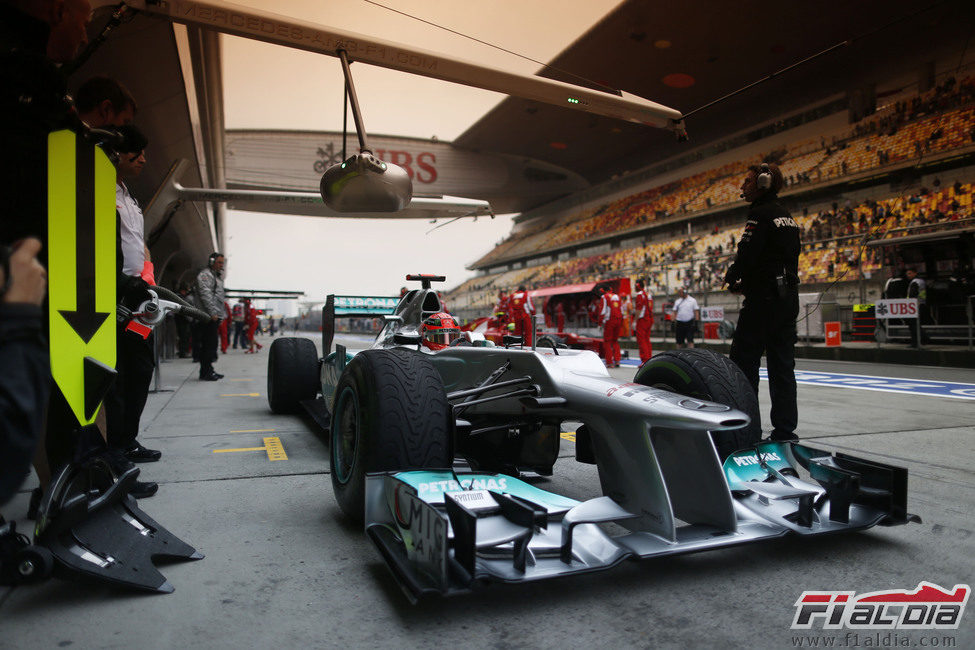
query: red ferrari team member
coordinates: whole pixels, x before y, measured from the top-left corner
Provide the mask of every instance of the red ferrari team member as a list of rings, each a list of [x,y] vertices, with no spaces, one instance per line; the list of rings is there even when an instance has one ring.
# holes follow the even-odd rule
[[[645,291],[643,282],[638,280],[636,284],[636,292],[634,301],[636,324],[636,337],[641,363],[648,361],[652,355],[651,329],[654,321],[653,314],[653,299]]]
[[[603,340],[605,361],[607,367],[620,367],[621,352],[619,342],[620,331],[623,319],[621,298],[610,289],[603,294],[601,315],[600,319],[603,326]]]
[[[245,308],[247,328],[247,339],[249,342],[249,348],[246,353],[255,353],[264,347],[254,339],[259,325],[259,321],[257,311],[252,305],[249,299],[245,299]]]
[[[498,321],[498,328],[502,329],[507,325],[509,312],[509,297],[505,295],[503,290],[499,289],[498,294],[498,299],[494,308],[494,316]]]
[[[562,303],[560,302],[555,305],[555,310],[557,330],[560,334],[564,331],[565,317],[565,311]]]
[[[533,317],[535,313],[535,309],[530,297],[524,285],[520,285],[515,293],[510,296],[508,300],[509,308],[509,317],[514,324],[514,334],[523,337],[523,344],[529,347],[532,343],[534,326],[533,325]]]
[[[224,301],[225,317],[218,326],[218,333],[220,341],[220,346],[222,354],[226,354],[230,341],[229,327],[232,322],[232,314],[229,305]]]

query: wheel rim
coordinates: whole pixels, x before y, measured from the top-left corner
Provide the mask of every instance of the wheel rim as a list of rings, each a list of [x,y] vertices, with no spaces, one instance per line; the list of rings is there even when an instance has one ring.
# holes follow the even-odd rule
[[[332,446],[335,465],[334,470],[339,483],[344,484],[349,481],[354,467],[359,435],[358,428],[359,420],[357,410],[357,402],[354,390],[350,387],[346,387],[338,397],[336,409],[336,426],[332,438]]]

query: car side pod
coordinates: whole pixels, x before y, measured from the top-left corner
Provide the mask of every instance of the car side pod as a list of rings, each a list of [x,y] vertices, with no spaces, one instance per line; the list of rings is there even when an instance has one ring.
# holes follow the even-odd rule
[[[89,580],[158,593],[172,593],[175,589],[155,567],[154,560],[197,560],[205,557],[164,528],[139,509],[136,501],[129,493],[139,473],[139,469],[133,466],[100,494],[89,491],[71,494],[69,489],[63,491],[64,497],[40,513],[34,543],[48,549],[54,557],[54,574],[60,578]],[[78,469],[69,463],[51,485],[64,484],[73,479],[65,474]]]
[[[736,496],[736,501],[753,514],[769,522],[785,526],[793,532],[804,535],[844,530],[864,529],[876,525],[892,526],[921,521],[920,517],[907,512],[907,469],[901,468],[840,453],[833,454],[828,451],[793,442],[763,442],[750,449],[737,452],[725,459],[724,468],[729,487]],[[800,468],[804,469],[815,483],[809,483],[798,478]]]

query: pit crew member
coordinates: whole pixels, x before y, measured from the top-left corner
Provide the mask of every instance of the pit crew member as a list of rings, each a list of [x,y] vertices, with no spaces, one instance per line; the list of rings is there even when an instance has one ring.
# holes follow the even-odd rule
[[[783,185],[783,177],[778,167],[770,162],[749,168],[741,187],[743,199],[751,204],[744,232],[738,245],[736,257],[724,278],[731,291],[744,294],[745,298],[730,351],[730,358],[742,369],[757,395],[759,384],[759,362],[764,353],[767,359],[773,440],[798,440],[795,432],[798,416],[794,353],[794,346],[797,340],[796,321],[799,309],[798,292],[798,259],[800,251],[800,233],[798,225],[776,198]]]

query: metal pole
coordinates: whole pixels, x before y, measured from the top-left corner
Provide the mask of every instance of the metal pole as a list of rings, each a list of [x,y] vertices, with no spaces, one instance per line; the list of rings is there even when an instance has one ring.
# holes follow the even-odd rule
[[[809,319],[810,307],[809,303],[804,304],[805,317],[804,315],[806,334],[805,332],[806,346],[809,347],[811,342],[810,339],[810,324]]]
[[[160,360],[160,345],[159,340],[165,323],[161,323],[152,334],[153,338],[154,374],[153,387],[149,392],[151,393],[166,392],[174,392],[173,388],[164,388],[161,383]]]
[[[365,150],[369,148],[366,142],[366,136],[363,125],[357,96],[352,79],[347,53],[344,49],[339,49],[337,52],[341,62],[351,105],[351,107],[361,150]]]
[[[968,324],[968,349],[973,350],[973,310],[972,306],[975,295],[971,295],[967,297],[966,309]]]
[[[920,312],[915,319],[915,326],[917,338],[918,348],[922,349],[924,345],[922,340],[921,331],[921,323]]]

